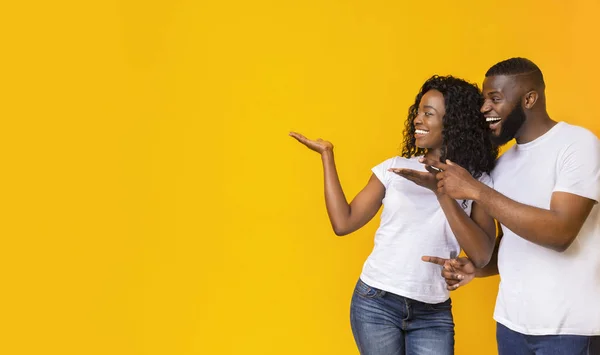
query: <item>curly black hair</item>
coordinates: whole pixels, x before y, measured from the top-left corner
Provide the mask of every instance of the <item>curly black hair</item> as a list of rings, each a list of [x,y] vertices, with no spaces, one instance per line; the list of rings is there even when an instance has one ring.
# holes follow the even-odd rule
[[[480,109],[483,103],[483,97],[477,85],[452,76],[442,76],[434,75],[424,83],[415,99],[415,103],[410,107],[408,117],[405,123],[404,137],[402,151],[402,156],[406,158],[427,154],[427,149],[417,147],[415,143],[415,128],[413,122],[418,113],[419,104],[424,94],[431,90],[436,90],[443,94],[445,105],[445,114],[443,118],[441,161],[449,159],[468,170],[474,178],[478,178],[484,173],[490,173],[494,166],[498,153],[498,148],[491,143],[489,128]]]

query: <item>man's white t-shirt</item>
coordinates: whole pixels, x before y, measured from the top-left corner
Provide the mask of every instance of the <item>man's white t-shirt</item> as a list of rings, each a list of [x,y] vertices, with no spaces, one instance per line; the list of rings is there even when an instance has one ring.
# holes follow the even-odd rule
[[[393,157],[371,169],[386,188],[380,225],[375,236],[374,249],[364,264],[361,279],[369,285],[401,296],[432,304],[446,301],[449,297],[445,282],[441,275],[441,266],[421,261],[421,256],[436,256],[446,258],[456,257],[460,251],[460,246],[451,230],[443,211],[433,192],[387,170],[391,168],[406,168],[421,171],[426,171],[423,164],[415,157],[408,159],[401,157]],[[484,174],[479,180],[492,187],[490,175]],[[470,216],[472,201],[467,201],[464,211]],[[462,206],[463,200],[457,202]]]
[[[600,335],[600,207],[596,203],[577,237],[566,251],[558,252],[530,242],[520,237],[502,224],[504,235],[499,248],[498,264],[501,281],[494,314],[496,321],[517,332],[530,335],[556,335],[561,334],[584,335]],[[535,140],[526,144],[516,144],[500,157],[492,174],[495,189],[507,197],[524,204],[550,210],[550,203],[553,192],[565,192],[585,197],[596,201],[600,201],[600,143],[594,134],[584,128],[560,122],[549,131]]]

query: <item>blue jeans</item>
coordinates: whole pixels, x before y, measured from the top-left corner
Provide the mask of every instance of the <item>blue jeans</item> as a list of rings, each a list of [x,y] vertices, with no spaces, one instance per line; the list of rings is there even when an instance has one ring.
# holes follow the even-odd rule
[[[350,315],[353,334],[361,355],[454,355],[454,324],[451,309],[451,300],[436,304],[429,304],[410,299],[371,287],[359,280],[352,298]]]
[[[541,336],[535,335],[527,335],[516,332],[497,322],[497,332],[496,332],[499,355],[593,355],[600,354],[600,336],[555,335],[545,335]]]

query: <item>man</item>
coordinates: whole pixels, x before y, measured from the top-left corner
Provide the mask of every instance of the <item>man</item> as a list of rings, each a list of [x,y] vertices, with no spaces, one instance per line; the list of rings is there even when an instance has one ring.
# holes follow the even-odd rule
[[[600,199],[600,143],[593,133],[583,128],[552,120],[546,110],[545,85],[542,73],[534,63],[524,58],[512,58],[496,64],[488,70],[483,86],[484,103],[482,109],[497,144],[502,145],[515,138],[517,143],[500,157],[492,174],[494,190],[474,180],[465,169],[449,161],[445,163],[423,160],[424,164],[442,170],[436,174],[439,191],[459,200],[472,200],[499,222],[501,229],[492,260],[485,268],[477,270],[467,258],[449,260],[426,256],[422,259],[444,266],[442,273],[451,291],[467,283],[474,278],[500,274],[501,280],[494,315],[497,325],[497,339],[499,355],[544,354],[600,354],[600,210],[597,203]]]

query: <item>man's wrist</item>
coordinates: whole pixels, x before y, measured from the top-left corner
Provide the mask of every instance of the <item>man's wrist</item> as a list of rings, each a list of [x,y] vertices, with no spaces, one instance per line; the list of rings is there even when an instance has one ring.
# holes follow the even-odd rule
[[[477,186],[474,190],[471,200],[476,202],[478,203],[482,203],[486,198],[490,189],[489,187],[484,184],[478,181]]]

